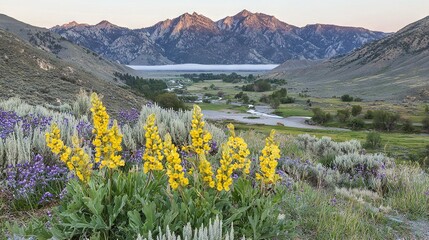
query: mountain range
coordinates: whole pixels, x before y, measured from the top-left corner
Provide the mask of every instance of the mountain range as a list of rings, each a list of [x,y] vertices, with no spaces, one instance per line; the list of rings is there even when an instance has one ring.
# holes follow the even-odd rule
[[[174,64],[187,63],[214,64],[256,64],[281,63],[293,59],[326,59],[331,57],[345,54],[370,42],[386,37],[387,33],[372,31],[362,28],[317,24],[308,25],[300,28],[283,22],[272,16],[261,13],[254,13],[244,10],[237,14],[215,21],[196,13],[186,13],[176,18],[164,20],[150,27],[138,29],[130,29],[115,25],[107,21],[103,21],[95,25],[81,24],[74,22],[51,28],[52,32],[57,33],[68,40],[91,50],[107,58],[123,64],[138,65]]]
[[[326,60],[313,61],[307,60],[293,60],[287,61],[266,75],[268,77],[287,79],[289,85],[294,88],[305,89],[315,95],[326,97],[341,94],[350,94],[368,99],[381,100],[416,99],[429,100],[429,16],[428,16],[401,29],[397,32],[377,41],[368,44],[346,55]]]
[[[134,92],[122,82],[115,80],[114,72],[133,74],[133,70],[102,57],[90,50],[77,45],[46,29],[37,27],[24,23],[5,15],[0,14],[0,99],[6,99],[13,97],[18,97],[32,104],[47,104],[55,106],[73,102],[80,90],[100,92],[104,97],[104,101],[112,111],[117,112],[122,109],[134,107],[138,108],[147,101],[144,98]]]

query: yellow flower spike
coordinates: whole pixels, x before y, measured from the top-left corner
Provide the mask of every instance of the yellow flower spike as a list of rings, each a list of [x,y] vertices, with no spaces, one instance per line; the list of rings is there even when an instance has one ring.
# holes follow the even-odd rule
[[[95,147],[95,162],[98,163],[100,162],[100,168],[107,167],[111,169],[114,169],[120,166],[125,166],[125,161],[121,159],[121,157],[118,152],[122,151],[121,142],[122,144],[122,136],[119,130],[116,120],[114,121],[113,125],[109,130],[109,120],[110,118],[106,111],[106,109],[96,93],[91,93],[91,102],[92,106],[91,111],[93,114],[93,123],[94,127],[93,132],[95,135],[93,142],[93,144]]]
[[[232,178],[232,174],[235,169],[235,167],[233,164],[233,160],[231,156],[231,152],[229,147],[226,143],[222,148],[223,149],[222,154],[222,158],[220,161],[220,167],[218,168],[216,177],[217,183],[217,190],[219,191],[226,190],[224,191],[229,191],[233,181]]]
[[[177,152],[177,148],[172,142],[171,137],[168,133],[165,137],[164,146],[164,152],[166,160],[166,169],[167,169],[166,173],[169,178],[169,183],[172,189],[174,190],[178,188],[180,186],[187,186],[189,182],[189,180],[185,177],[179,153]]]
[[[236,136],[234,128],[234,125],[230,123],[230,124],[226,125],[229,130],[231,135],[228,139],[227,143],[227,147],[230,149],[230,153],[233,160],[234,169],[241,170],[245,174],[249,174],[250,172],[250,168],[251,162],[249,158],[250,152],[246,143],[243,138]]]
[[[69,170],[74,172],[80,181],[87,183],[89,181],[92,170],[92,166],[89,155],[80,147],[80,143],[78,138],[75,134],[72,139],[73,148],[65,146],[61,138],[60,132],[56,124],[51,125],[51,132],[46,134],[46,138],[47,146],[52,149],[50,150],[55,154],[59,155],[61,160],[65,163]]]
[[[210,188],[214,188],[215,186],[215,182],[213,179],[213,173],[211,163],[207,160],[205,155],[204,154],[200,154],[199,157],[199,171],[201,175],[204,182],[208,184]]]
[[[274,183],[280,179],[280,175],[276,174],[276,169],[278,162],[279,157],[280,159],[280,150],[277,143],[274,140],[275,131],[272,129],[270,135],[266,138],[266,142],[265,146],[262,151],[262,155],[259,157],[260,173],[256,173],[256,179],[260,180],[265,183],[269,184]]]
[[[156,115],[152,114],[147,117],[146,123],[144,126],[144,130],[146,131],[145,136],[146,136],[145,151],[143,156],[144,166],[144,173],[147,173],[151,171],[160,171],[164,169],[162,164],[163,156],[160,151],[163,145],[160,137],[159,136],[158,129],[155,125]]]
[[[206,130],[204,130],[205,123],[203,120],[203,115],[201,111],[201,109],[198,105],[194,105],[193,109],[192,120],[192,128],[190,132],[191,140],[192,143],[190,149],[198,155],[202,154],[206,154],[210,149],[209,142],[212,138],[211,134]]]

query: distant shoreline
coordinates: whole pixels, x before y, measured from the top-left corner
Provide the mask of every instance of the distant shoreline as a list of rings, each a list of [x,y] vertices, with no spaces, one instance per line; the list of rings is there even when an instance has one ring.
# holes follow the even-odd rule
[[[229,65],[223,64],[216,65],[196,64],[176,64],[172,65],[126,65],[134,70],[141,71],[183,71],[190,72],[213,71],[238,71],[236,72],[243,71],[270,71],[280,65],[276,64],[233,64]]]

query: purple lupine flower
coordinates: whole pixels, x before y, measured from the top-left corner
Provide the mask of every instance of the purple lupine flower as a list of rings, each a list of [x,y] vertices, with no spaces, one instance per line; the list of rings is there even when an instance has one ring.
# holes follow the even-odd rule
[[[49,192],[45,192],[42,196],[39,202],[39,204],[42,204],[50,202],[54,196],[53,194]]]
[[[91,139],[93,126],[92,125],[91,123],[83,120],[80,120],[76,126],[76,129],[78,133],[78,137],[79,136],[85,139]]]
[[[53,216],[51,211],[49,210],[46,212],[48,217],[51,219],[52,219],[52,215]]]
[[[118,122],[120,126],[122,126],[126,124],[135,124],[138,120],[140,116],[140,112],[137,109],[133,108],[128,110],[123,110],[119,112],[118,118]]]
[[[66,167],[61,165],[46,165],[42,156],[37,154],[31,161],[19,164],[13,166],[9,165],[5,170],[6,176],[4,181],[5,183],[5,190],[12,193],[15,200],[26,199],[40,199],[39,204],[45,203],[50,199],[54,197],[54,193],[62,189],[57,187],[63,187],[68,180],[68,171]]]
[[[16,125],[21,121],[21,117],[18,116],[15,112],[11,111],[4,111],[0,110],[0,137],[1,139],[5,139],[7,136],[13,132]]]
[[[210,145],[210,149],[209,154],[213,155],[217,154],[219,149],[216,141],[212,141]]]
[[[336,196],[335,196],[330,200],[330,204],[333,206],[336,206],[337,202]]]
[[[61,191],[59,195],[59,199],[61,200],[66,196],[68,192],[67,193],[67,188],[64,187],[62,191]]]

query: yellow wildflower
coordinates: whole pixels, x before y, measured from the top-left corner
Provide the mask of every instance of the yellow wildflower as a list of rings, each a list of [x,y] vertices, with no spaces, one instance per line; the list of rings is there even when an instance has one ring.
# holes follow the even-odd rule
[[[169,178],[169,183],[173,190],[177,189],[180,186],[187,186],[189,182],[189,180],[185,177],[181,162],[180,156],[177,151],[177,147],[172,143],[171,137],[168,133],[165,137],[164,146],[164,152],[166,159],[166,167],[167,171],[166,173]]]
[[[243,138],[236,136],[233,124],[228,124],[227,126],[229,130],[231,135],[228,139],[227,144],[227,146],[232,157],[234,169],[241,169],[245,174],[249,174],[250,172],[250,168],[251,162],[249,158],[247,158],[250,153],[248,149],[247,145]]]
[[[215,186],[215,182],[213,179],[213,174],[212,167],[210,163],[206,158],[204,154],[199,155],[199,157],[200,161],[199,162],[199,171],[202,177],[203,181],[204,182],[208,184],[210,188],[214,188]]]
[[[280,159],[280,150],[278,146],[274,141],[275,130],[272,130],[270,134],[266,139],[266,144],[262,151],[262,154],[259,159],[260,171],[262,172],[256,174],[256,179],[260,180],[265,183],[274,183],[279,180],[280,176],[276,173],[276,169],[278,162],[279,157]]]
[[[159,171],[163,169],[162,161],[164,157],[161,151],[163,148],[163,144],[158,132],[158,127],[154,125],[156,119],[155,114],[148,115],[144,129],[146,131],[145,136],[146,140],[145,147],[145,151],[143,156],[144,166],[143,164],[144,169],[144,173],[151,171]]]
[[[118,153],[118,152],[122,151],[121,142],[122,144],[122,135],[121,135],[116,121],[114,121],[112,128],[108,127],[110,118],[102,102],[98,97],[97,93],[91,93],[91,102],[92,106],[91,111],[93,114],[93,121],[94,127],[93,132],[95,135],[93,142],[93,144],[95,147],[95,162],[97,163],[101,162],[100,164],[100,168],[107,167],[112,169],[120,166],[124,166],[125,162]]]
[[[220,161],[220,167],[218,168],[216,177],[217,183],[217,190],[219,191],[226,190],[224,191],[229,191],[231,186],[233,182],[232,175],[235,168],[232,157],[231,156],[230,149],[228,145],[224,145],[222,153],[222,158]]]
[[[189,149],[196,153],[198,155],[207,153],[210,149],[209,142],[212,138],[211,134],[206,130],[204,130],[205,123],[202,118],[203,118],[203,115],[199,106],[195,105],[194,105],[193,109],[192,124],[192,128],[190,132],[191,139],[192,143]]]
[[[70,171],[73,171],[76,175],[81,181],[86,183],[89,181],[92,170],[93,165],[91,164],[90,157],[80,146],[79,140],[77,136],[75,135],[72,137],[73,149],[65,145],[61,139],[60,131],[55,123],[51,127],[51,132],[46,133],[46,139],[47,145],[51,150],[55,154],[60,155],[60,160],[64,162]]]

